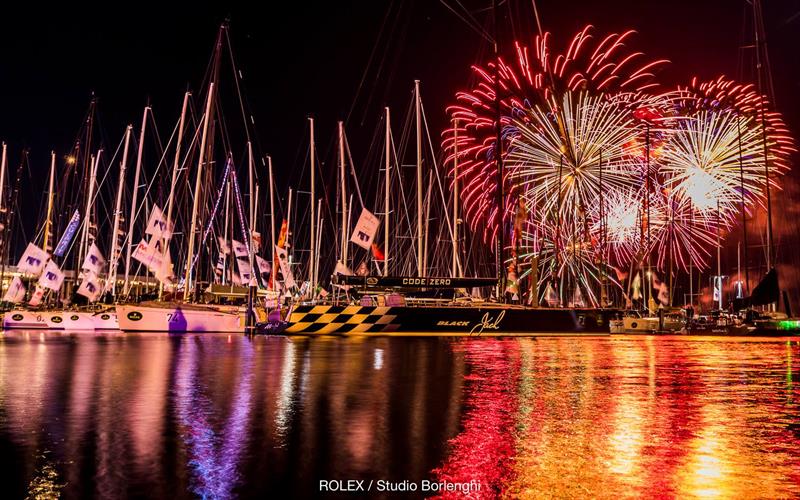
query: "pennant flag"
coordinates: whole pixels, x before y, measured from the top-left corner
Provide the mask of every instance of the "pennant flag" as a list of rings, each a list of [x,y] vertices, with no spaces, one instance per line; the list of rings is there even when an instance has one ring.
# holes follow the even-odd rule
[[[372,243],[371,247],[373,256],[375,260],[384,261],[385,259],[385,255],[384,253],[376,243]]]
[[[61,238],[58,243],[54,252],[54,255],[59,257],[63,256],[76,233],[80,223],[80,214],[78,210],[75,210]]]
[[[243,243],[236,240],[232,240],[232,246],[234,254],[237,258],[242,257],[249,257],[249,252],[247,246]]]
[[[96,275],[99,275],[101,270],[105,263],[105,259],[94,242],[90,246],[88,250],[81,269],[89,270]]]
[[[713,276],[713,301],[717,302],[721,300],[722,294],[721,290],[722,286],[722,276]]]
[[[37,285],[37,286],[28,303],[30,306],[35,307],[40,304],[44,294],[45,289]]]
[[[276,256],[278,260],[280,270],[284,280],[284,284],[287,289],[297,286],[295,281],[288,262],[288,257],[286,249],[276,246],[275,250]]]
[[[356,271],[356,275],[361,276],[368,276],[369,274],[369,270],[365,261],[362,261],[359,265]]]
[[[150,215],[145,233],[153,236],[153,238],[164,239],[170,238],[172,234],[172,225],[166,219],[161,209],[156,205],[154,205]]]
[[[264,278],[271,273],[271,267],[270,263],[261,257],[256,255],[255,258],[259,273]]]
[[[364,208],[361,213],[350,241],[363,248],[366,250],[370,250],[373,240],[379,225],[379,220],[371,212]]]
[[[251,239],[254,251],[254,252],[258,252],[260,250],[262,242],[262,237],[260,233],[256,231],[252,231],[251,235]]]
[[[21,279],[17,276],[15,276],[10,283],[8,288],[4,296],[3,301],[13,303],[18,303],[25,297],[26,289]]]
[[[241,284],[249,284],[252,277],[252,269],[247,259],[236,259],[240,278]]]
[[[84,275],[84,278],[78,288],[76,293],[85,297],[91,302],[97,301],[102,292],[102,288],[97,277],[94,273],[90,272]]]
[[[31,243],[29,243],[17,266],[18,271],[22,273],[28,273],[37,276],[42,273],[49,256],[46,252],[37,246]]]
[[[219,236],[217,237],[219,245],[220,251],[220,252],[226,255],[230,253],[230,247],[227,242],[223,237]]]
[[[64,279],[64,274],[56,264],[52,261],[48,261],[39,279],[38,284],[41,287],[50,289],[54,291],[59,291]]]

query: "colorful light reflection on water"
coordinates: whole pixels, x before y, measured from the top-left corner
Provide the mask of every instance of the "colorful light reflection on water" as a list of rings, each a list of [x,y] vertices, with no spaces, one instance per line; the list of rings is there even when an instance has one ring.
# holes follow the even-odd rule
[[[480,481],[475,498],[599,497],[787,497],[800,495],[800,343],[796,340],[623,337],[595,338],[482,339],[324,338],[317,339],[245,338],[239,336],[79,335],[5,332],[0,341],[0,480],[11,497],[58,492],[66,496],[233,497],[284,493],[298,498],[318,494],[318,479],[359,479]]]

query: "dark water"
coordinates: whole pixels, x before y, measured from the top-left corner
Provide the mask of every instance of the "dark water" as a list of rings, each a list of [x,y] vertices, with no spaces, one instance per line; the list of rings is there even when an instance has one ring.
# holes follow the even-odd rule
[[[201,335],[191,336],[7,333],[0,335],[0,483],[7,498],[54,494],[70,497],[319,497],[319,479],[373,480],[373,496],[381,478],[418,489],[412,496],[431,496],[420,490],[422,479],[480,485],[473,498],[599,497],[614,498],[637,496],[755,498],[800,496],[800,344],[795,340],[740,340],[631,337],[449,340],[405,338],[296,339]]]

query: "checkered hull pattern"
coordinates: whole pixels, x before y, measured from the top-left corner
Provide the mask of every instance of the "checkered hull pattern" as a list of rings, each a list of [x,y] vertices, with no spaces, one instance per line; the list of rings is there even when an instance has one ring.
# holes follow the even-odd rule
[[[317,334],[340,333],[371,333],[396,331],[400,326],[396,321],[397,315],[392,313],[392,307],[338,306],[319,305],[321,306],[298,306],[292,312],[289,319],[289,324],[284,333],[312,333]]]

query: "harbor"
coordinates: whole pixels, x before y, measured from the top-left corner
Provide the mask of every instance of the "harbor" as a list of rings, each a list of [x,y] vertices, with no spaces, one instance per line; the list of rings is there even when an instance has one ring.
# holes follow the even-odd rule
[[[9,45],[34,32],[30,47],[21,46],[1,65],[20,77],[0,83],[0,203],[0,452],[13,498],[233,497],[584,498],[640,497],[781,498],[800,496],[796,381],[800,375],[800,198],[796,66],[790,57],[800,17],[788,7],[755,1],[674,7],[699,14],[653,24],[664,11],[652,3],[615,2],[607,11],[577,0],[580,17],[536,0],[441,0],[437,3],[389,2],[342,9],[329,5],[271,13],[269,30],[250,7],[231,4],[229,12],[192,13],[164,8],[157,16],[138,9],[117,22],[89,7],[34,15],[20,4],[20,25],[2,35]],[[43,93],[37,83],[69,75]]]

